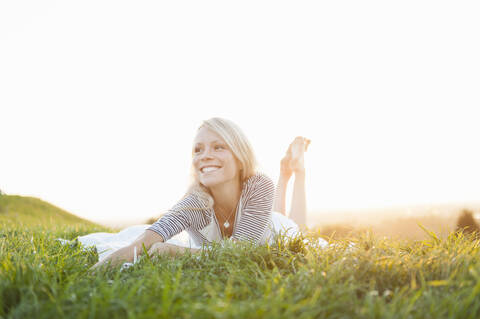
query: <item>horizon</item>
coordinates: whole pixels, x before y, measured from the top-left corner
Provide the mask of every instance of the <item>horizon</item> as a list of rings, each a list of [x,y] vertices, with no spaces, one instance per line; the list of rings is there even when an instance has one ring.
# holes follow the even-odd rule
[[[307,212],[307,227],[314,228],[324,226],[331,226],[337,224],[352,225],[361,226],[372,225],[399,218],[415,218],[432,216],[441,217],[456,218],[464,210],[468,210],[472,212],[476,220],[480,220],[480,201],[476,202],[439,203],[431,204],[411,205],[368,208],[357,208],[347,210],[341,209],[331,209],[323,212],[313,211]],[[0,189],[0,195],[30,197],[38,199],[76,216],[84,219],[104,226],[116,228],[121,228],[139,224],[146,224],[147,220],[151,218],[158,218],[162,213],[158,215],[145,218],[134,218],[118,220],[110,219],[89,219],[73,213],[51,202],[46,199],[33,196],[27,196],[16,194],[9,194]],[[376,220],[369,220],[374,217]]]
[[[480,220],[480,200],[479,202],[461,203],[440,203],[429,205],[425,204],[421,205],[392,206],[388,207],[366,208],[360,208],[347,210],[341,209],[333,209],[326,211],[309,211],[307,214],[307,226],[311,228],[335,224],[350,224],[371,225],[400,217],[409,218],[432,216],[457,218],[463,209],[473,211],[475,219]],[[147,219],[128,219],[116,221],[112,219],[110,220],[100,220],[95,222],[106,226],[115,227],[125,227],[137,224],[146,224]],[[377,217],[376,221],[371,221],[372,216]],[[161,215],[150,217],[157,218]]]

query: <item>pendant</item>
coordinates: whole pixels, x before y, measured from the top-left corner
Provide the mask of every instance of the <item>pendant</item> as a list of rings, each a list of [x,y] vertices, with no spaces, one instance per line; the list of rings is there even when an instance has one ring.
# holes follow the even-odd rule
[[[226,228],[228,228],[230,225],[228,221],[227,221],[222,225]]]

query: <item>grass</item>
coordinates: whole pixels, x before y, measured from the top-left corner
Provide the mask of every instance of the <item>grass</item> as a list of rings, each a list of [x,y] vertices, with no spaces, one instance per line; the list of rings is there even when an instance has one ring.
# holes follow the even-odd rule
[[[64,221],[52,224],[48,217],[34,224],[28,216],[23,219],[0,218],[0,318],[297,318],[480,318],[480,242],[462,234],[451,233],[448,237],[439,237],[425,228],[428,239],[420,241],[406,241],[375,237],[368,233],[350,239],[332,240],[328,248],[322,249],[316,246],[316,234],[312,233],[289,241],[279,237],[275,245],[257,247],[246,243],[214,245],[199,256],[188,254],[175,258],[164,256],[144,256],[132,267],[121,271],[119,267],[91,274],[87,270],[97,261],[98,255],[94,249],[85,250],[73,241],[71,245],[61,245],[57,238],[73,239],[79,235],[107,230],[92,223]]]
[[[33,197],[28,197],[13,195],[8,195],[0,194],[0,221],[6,222],[11,221],[18,223],[41,225],[52,227],[56,227],[56,225],[78,225],[97,226],[94,223],[76,216],[49,203]]]
[[[45,226],[20,226],[10,222],[0,222],[0,318],[293,318],[478,318],[480,314],[480,287],[479,242],[457,233],[441,240],[431,233],[429,240],[413,242],[374,238],[368,235],[348,241],[335,242],[326,249],[317,248],[314,236],[288,241],[280,239],[275,245],[256,247],[247,243],[218,245],[198,256],[188,254],[175,258],[163,256],[144,256],[132,267],[122,271],[117,268],[90,274],[87,269],[97,261],[97,253],[92,249],[85,251],[78,244],[62,245],[54,239],[60,237],[72,239],[79,235],[101,230],[92,226],[78,226],[66,225],[53,230]]]

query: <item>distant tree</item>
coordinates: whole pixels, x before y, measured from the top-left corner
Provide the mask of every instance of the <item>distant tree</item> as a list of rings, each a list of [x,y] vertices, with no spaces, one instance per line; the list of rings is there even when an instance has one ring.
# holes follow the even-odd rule
[[[164,214],[165,216],[165,213],[161,213],[160,215],[156,217],[152,217],[148,218],[145,222],[147,224],[152,224],[159,220]]]
[[[4,213],[5,212],[5,208],[0,202],[0,213]],[[5,192],[4,194],[0,188],[0,196],[5,195]]]
[[[480,228],[476,222],[473,216],[473,212],[467,209],[464,209],[460,214],[457,220],[457,224],[456,231],[459,231],[470,234],[475,233],[476,237],[478,238],[480,234]]]
[[[146,219],[146,224],[151,224],[155,223],[158,219],[159,218],[152,217],[150,218],[147,220]]]

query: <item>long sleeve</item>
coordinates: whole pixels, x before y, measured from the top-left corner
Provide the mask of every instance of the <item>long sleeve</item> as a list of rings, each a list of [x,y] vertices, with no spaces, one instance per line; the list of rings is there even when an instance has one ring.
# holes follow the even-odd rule
[[[246,198],[241,217],[232,237],[238,240],[252,240],[258,244],[271,221],[274,194],[275,188],[273,181],[268,176],[261,174],[257,174],[248,179],[244,195]]]
[[[186,229],[191,229],[200,230],[209,224],[211,220],[212,214],[198,198],[194,195],[190,194],[179,202],[157,221],[146,229],[151,230],[162,236],[165,241],[177,234]]]

